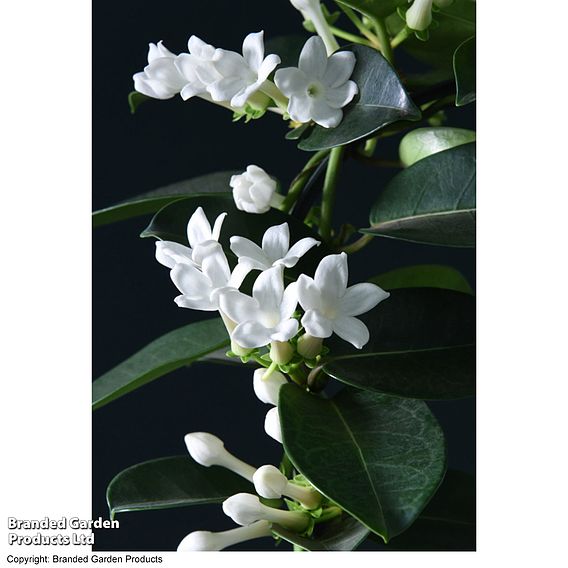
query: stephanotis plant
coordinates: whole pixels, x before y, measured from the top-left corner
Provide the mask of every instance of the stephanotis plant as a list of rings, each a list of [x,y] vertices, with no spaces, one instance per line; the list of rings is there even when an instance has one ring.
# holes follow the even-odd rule
[[[189,455],[136,464],[115,476],[106,494],[111,512],[217,502],[230,520],[226,531],[215,533],[205,529],[190,533],[179,543],[179,551],[220,550],[251,539],[268,537],[293,543],[295,550],[353,550],[368,537],[380,540],[388,548],[473,549],[472,478],[447,469],[444,434],[424,400],[447,400],[474,395],[474,300],[468,282],[450,266],[418,265],[368,277],[367,282],[349,282],[349,257],[386,238],[445,247],[472,247],[475,243],[475,132],[448,125],[445,109],[459,109],[475,100],[475,3],[470,0],[335,0],[290,0],[310,35],[299,45],[291,39],[281,43],[290,51],[276,53],[262,30],[246,34],[240,53],[213,46],[191,34],[186,53],[175,54],[160,41],[149,46],[147,67],[135,74],[130,102],[133,112],[149,99],[200,98],[231,111],[234,119],[259,120],[271,111],[291,127],[286,137],[311,154],[301,172],[292,172],[287,187],[257,164],[254,155],[240,172],[198,177],[173,194],[167,187],[95,213],[95,223],[102,224],[151,212],[156,213],[142,236],[156,238],[156,260],[169,270],[179,308],[213,313],[210,318],[170,332],[93,382],[95,409],[174,369],[199,360],[246,365],[251,371],[250,393],[269,406],[264,425],[266,434],[283,447],[281,464],[250,465],[233,456],[213,433],[193,432],[184,436]],[[347,221],[335,225],[334,206],[341,166],[347,160],[356,160],[366,166],[398,169],[370,206],[369,225],[358,230]],[[430,67],[418,76],[398,67],[394,51],[401,49]],[[399,136],[399,157],[395,160],[383,157],[384,140]]]

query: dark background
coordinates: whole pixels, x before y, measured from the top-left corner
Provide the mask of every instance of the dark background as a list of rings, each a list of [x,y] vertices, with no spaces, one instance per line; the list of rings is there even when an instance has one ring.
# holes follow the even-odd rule
[[[254,162],[287,184],[310,156],[283,138],[288,126],[272,113],[257,121],[232,124],[230,112],[198,99],[184,103],[180,97],[167,101],[148,101],[134,117],[128,112],[127,95],[132,89],[132,74],[145,67],[148,42],[161,40],[175,53],[186,50],[187,37],[194,34],[216,46],[239,51],[245,34],[264,29],[265,39],[301,31],[300,16],[287,1],[244,0],[211,4],[199,2],[114,2],[100,0],[93,3],[93,209],[99,209],[142,192],[184,179],[219,170],[242,169]],[[209,431],[221,437],[230,451],[251,464],[279,463],[282,447],[263,432],[263,420],[268,408],[253,396],[251,370],[197,364],[157,380],[93,413],[93,518],[109,516],[104,493],[112,477],[126,467],[148,459],[186,453],[182,437],[190,431]],[[93,375],[94,379],[151,341],[170,330],[212,315],[178,308],[172,300],[177,294],[166,269],[154,260],[154,242],[137,237],[150,219],[139,218],[95,229],[93,240]],[[224,530],[235,527],[217,505],[192,508],[119,514],[120,530],[97,531],[95,550],[175,550],[180,540],[192,530]],[[474,285],[475,251],[428,246],[378,238],[362,252],[350,257],[350,284],[400,266],[421,263],[446,263],[459,269]],[[340,179],[336,220],[366,227],[369,207],[394,171],[347,162]],[[446,432],[450,467],[472,473],[475,469],[475,408],[473,399],[429,404]],[[473,128],[475,117],[472,106],[447,112],[450,125]],[[243,550],[270,550],[274,546],[269,538],[240,545]],[[383,158],[396,159],[397,141],[392,139],[378,148]],[[416,65],[397,52],[397,62],[410,71]],[[372,543],[361,548],[374,549]]]

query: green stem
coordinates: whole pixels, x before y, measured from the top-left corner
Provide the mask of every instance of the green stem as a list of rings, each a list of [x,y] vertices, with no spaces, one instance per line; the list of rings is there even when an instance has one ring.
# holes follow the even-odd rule
[[[339,7],[356,27],[362,35],[364,35],[376,49],[379,49],[380,47],[378,39],[363,23],[357,16],[354,11],[350,8],[341,4],[338,4]]]
[[[357,240],[349,245],[346,246],[341,249],[342,252],[346,252],[347,254],[351,254],[356,252],[360,250],[369,244],[373,239],[373,235],[365,234]]]
[[[267,361],[263,359],[257,354],[256,353],[251,356],[252,360],[253,359],[258,363],[267,369],[270,365],[271,364]]]
[[[380,43],[381,49],[381,53],[392,66],[394,62],[394,54],[391,45],[390,39],[383,19],[374,17],[376,18],[371,18]]]
[[[392,39],[390,44],[392,49],[396,48],[396,47],[402,43],[413,34],[412,30],[405,26],[400,31],[396,36]]]
[[[297,200],[303,188],[304,187],[316,166],[328,155],[329,150],[322,150],[315,153],[306,164],[302,170],[292,182],[285,198],[280,207],[281,210],[285,212],[289,212]]]
[[[265,80],[260,89],[263,93],[269,97],[275,102],[278,107],[286,112],[289,100],[276,86],[276,85],[269,80]]]
[[[331,32],[336,36],[341,38],[352,42],[370,47],[375,47],[372,42],[359,36],[343,30],[334,26],[330,26]]]
[[[372,157],[375,151],[378,141],[378,136],[375,137],[370,139],[365,142],[365,145],[362,151],[362,155],[366,157]]]
[[[337,178],[342,161],[344,150],[344,146],[339,146],[331,149],[324,182],[321,210],[321,215],[319,233],[324,240],[329,241],[331,237],[331,223],[337,183]]]
[[[315,519],[315,524],[319,524],[328,521],[341,515],[342,513],[342,509],[336,506],[332,506],[327,508],[319,518]]]

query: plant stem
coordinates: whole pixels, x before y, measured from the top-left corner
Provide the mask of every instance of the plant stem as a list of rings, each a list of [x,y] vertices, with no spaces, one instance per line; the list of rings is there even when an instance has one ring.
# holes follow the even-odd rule
[[[350,254],[359,251],[372,241],[374,237],[369,234],[365,234],[357,240],[350,244],[342,248],[341,251]]]
[[[331,149],[324,182],[321,210],[321,216],[319,230],[319,234],[324,240],[329,241],[331,237],[331,223],[337,183],[337,178],[342,161],[344,150],[344,146],[338,146]]]
[[[330,150],[320,150],[313,155],[301,171],[292,182],[285,198],[280,207],[281,210],[285,212],[289,212],[297,200],[303,188],[307,182],[315,167],[326,157]]]
[[[399,45],[412,35],[412,30],[406,26],[402,28],[400,32],[392,39],[390,44],[392,49],[396,48]]]
[[[381,48],[381,52],[387,61],[392,65],[394,64],[394,54],[391,45],[390,39],[383,19],[374,17],[376,18],[370,18],[375,28],[380,44]]]
[[[266,95],[270,97],[276,104],[280,108],[286,112],[288,104],[288,99],[276,86],[273,82],[269,80],[265,80],[261,87],[261,91]]]
[[[380,49],[378,38],[369,30],[357,16],[354,11],[350,8],[341,4],[338,4],[339,7],[351,21],[359,31],[363,35],[368,39],[374,48]]]
[[[375,151],[378,141],[378,136],[375,137],[370,139],[365,142],[365,145],[362,152],[362,155],[366,157],[372,157]]]
[[[271,364],[267,361],[263,359],[257,354],[256,353],[251,356],[252,360],[253,359],[258,363],[267,369],[270,365]]]
[[[330,26],[331,32],[336,36],[341,38],[352,42],[370,47],[375,47],[370,41],[361,37],[351,33],[343,30],[334,26]]]

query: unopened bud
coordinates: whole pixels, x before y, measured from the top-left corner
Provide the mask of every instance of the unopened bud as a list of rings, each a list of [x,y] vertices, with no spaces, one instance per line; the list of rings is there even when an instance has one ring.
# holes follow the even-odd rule
[[[184,439],[188,450],[193,459],[202,466],[209,467],[215,465],[224,467],[251,481],[256,469],[237,458],[231,454],[225,449],[224,444],[219,438],[209,433],[201,432],[194,432],[186,435]]]
[[[429,27],[432,21],[432,6],[433,0],[415,0],[406,13],[406,23],[409,28],[416,31],[424,31]]]
[[[268,435],[280,443],[282,443],[282,438],[278,408],[274,407],[267,412],[264,425],[265,431]]]
[[[267,370],[263,368],[254,371],[253,378],[253,385],[254,391],[258,399],[265,403],[274,405],[275,407],[278,403],[278,394],[280,389],[287,381],[284,375],[278,371],[272,371],[267,378],[264,378]]]
[[[299,338],[297,344],[297,349],[298,353],[307,359],[313,359],[319,355],[322,349],[323,339],[321,338],[314,337],[306,333]]]
[[[262,520],[245,527],[239,527],[231,530],[220,532],[196,531],[189,534],[181,541],[177,549],[178,552],[202,551],[218,551],[233,545],[250,540],[263,537],[271,536],[271,529],[268,521]]]
[[[285,365],[292,359],[294,352],[292,345],[288,342],[273,341],[271,344],[270,355],[271,360],[276,363],[280,365]]]
[[[283,527],[291,530],[300,532],[306,529],[309,521],[309,515],[300,512],[286,511],[265,506],[260,501],[258,496],[244,493],[240,493],[230,497],[223,502],[223,510],[225,514],[231,518],[238,524],[247,526],[259,520],[264,520],[281,525]]]
[[[231,340],[231,350],[235,355],[240,356],[245,356],[251,353],[253,349],[249,348],[246,348],[241,346],[233,340]]]

